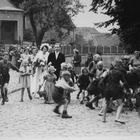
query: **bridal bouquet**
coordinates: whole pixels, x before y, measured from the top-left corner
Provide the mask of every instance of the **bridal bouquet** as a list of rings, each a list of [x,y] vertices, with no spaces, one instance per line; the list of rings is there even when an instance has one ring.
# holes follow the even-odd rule
[[[46,63],[46,60],[42,58],[37,58],[35,62],[34,61],[34,66],[37,67],[44,67]]]
[[[24,75],[28,76],[26,75],[31,75],[32,71],[31,67],[29,63],[29,61],[25,60],[22,61],[19,71],[20,70],[22,76],[26,76]]]

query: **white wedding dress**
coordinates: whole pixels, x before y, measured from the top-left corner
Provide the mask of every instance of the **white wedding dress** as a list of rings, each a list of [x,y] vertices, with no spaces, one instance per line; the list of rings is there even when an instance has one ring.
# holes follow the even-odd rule
[[[32,84],[33,84],[32,88],[33,86],[32,92],[33,90],[36,94],[39,89],[39,86],[43,83],[43,79],[44,71],[45,73],[47,69],[47,65],[43,66],[45,67],[41,66],[43,67],[36,67],[34,76],[33,80],[34,79]],[[39,51],[36,56],[34,61],[36,61],[38,58],[45,61],[46,63],[47,64],[49,52],[46,52],[44,55],[42,51]]]

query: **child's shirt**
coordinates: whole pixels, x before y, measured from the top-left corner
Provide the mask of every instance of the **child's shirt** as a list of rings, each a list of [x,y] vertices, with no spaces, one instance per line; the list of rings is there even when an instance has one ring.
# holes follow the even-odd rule
[[[96,78],[98,78],[102,77],[102,74],[107,70],[103,69],[101,70],[97,69],[96,72]]]
[[[86,89],[90,82],[89,78],[89,74],[87,75],[81,74],[79,77],[77,82],[79,87],[82,89]]]
[[[56,87],[60,87],[64,89],[65,90],[73,90],[74,92],[75,88],[70,86],[69,83],[68,84],[64,78],[61,78],[60,81],[59,79],[55,85]]]
[[[47,73],[46,75],[45,73],[44,80],[45,80],[49,82],[54,82],[54,84],[57,78],[55,74],[53,74]]]
[[[15,66],[10,62],[9,61],[5,63],[2,59],[0,62],[0,68],[2,72],[3,75],[6,76],[4,75],[9,75],[9,72],[10,68],[17,71],[18,72],[19,72],[18,68]]]
[[[26,76],[31,75],[31,72],[32,70],[30,66],[23,67],[25,66],[21,66],[19,70],[21,71],[21,76]]]

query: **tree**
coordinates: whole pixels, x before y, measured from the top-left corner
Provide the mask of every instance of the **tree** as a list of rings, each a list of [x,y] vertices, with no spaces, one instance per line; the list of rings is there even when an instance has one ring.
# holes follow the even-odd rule
[[[33,33],[31,30],[32,29],[25,29],[24,32],[23,40],[26,41],[32,41],[33,43],[34,39],[33,36],[34,38]]]
[[[16,7],[20,7],[20,5],[25,1],[23,0],[10,0],[10,2],[14,4]]]
[[[75,28],[75,27],[71,19],[71,17],[77,14],[83,6],[80,4],[79,0],[25,0],[22,2],[19,0],[21,2],[18,4],[22,3],[22,6],[25,12],[24,12],[27,17],[28,15],[31,24],[34,36],[37,46],[40,46],[41,43],[45,33],[50,30],[53,29],[57,32],[58,32],[60,38],[63,37],[63,30],[61,29],[64,29],[68,31],[68,33]],[[15,4],[16,0],[15,0],[10,0],[13,1]]]
[[[122,43],[126,50],[127,48],[128,50],[129,51],[140,50],[140,46],[139,48],[140,42],[140,15],[139,0],[129,1],[131,0],[92,0],[92,6],[91,11],[98,13],[101,8],[103,12],[102,13],[107,15],[111,17],[112,18],[108,21],[101,23],[96,24],[100,27],[104,26],[105,27],[106,27],[112,24],[117,24],[119,28],[117,30],[116,28],[112,29],[112,33],[117,33],[119,36]],[[125,47],[128,46],[129,44],[129,47]]]
[[[74,44],[78,46],[78,45],[83,46],[85,43],[86,45],[86,41],[83,36],[79,34],[75,34],[75,40]]]

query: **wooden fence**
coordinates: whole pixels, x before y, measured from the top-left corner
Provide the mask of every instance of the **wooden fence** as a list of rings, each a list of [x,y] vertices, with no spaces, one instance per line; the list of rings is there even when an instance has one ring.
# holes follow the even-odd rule
[[[80,54],[83,55],[90,53],[96,54],[94,53],[100,52],[102,54],[125,54],[126,53],[124,49],[123,51],[123,48],[116,46],[106,47],[108,46],[102,47],[98,47],[94,46],[90,47],[86,46],[87,47],[81,46],[77,46],[76,49],[78,49]],[[73,54],[73,51],[74,47],[72,46],[62,46],[62,51],[65,55],[69,55]]]
[[[104,54],[106,55],[121,54],[126,54],[125,50],[123,48],[116,46],[110,46],[112,47],[104,46],[106,47],[98,46],[76,46],[76,49],[78,49],[80,54],[83,55],[90,53],[95,54],[98,52],[99,52],[104,55]],[[70,45],[66,46],[62,46],[62,51],[66,56],[68,55],[72,55],[73,53],[73,51],[74,47]],[[0,49],[2,49],[2,48],[7,50],[9,45],[10,47],[11,45],[9,44],[0,44]]]
[[[102,55],[103,63],[103,64],[105,68],[109,68],[111,64],[115,59],[116,58],[121,58],[125,55],[123,54],[117,54],[111,55],[107,54],[109,55]],[[73,57],[69,55],[66,55],[66,62],[68,63],[72,63],[72,61]],[[85,64],[86,59],[87,61],[87,55],[82,55],[82,62],[81,63],[83,67]],[[132,57],[132,55],[128,55],[131,57]]]

